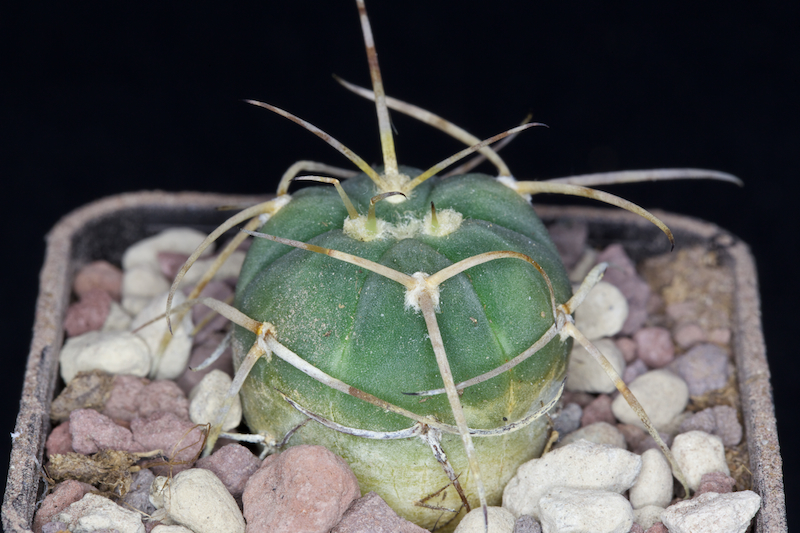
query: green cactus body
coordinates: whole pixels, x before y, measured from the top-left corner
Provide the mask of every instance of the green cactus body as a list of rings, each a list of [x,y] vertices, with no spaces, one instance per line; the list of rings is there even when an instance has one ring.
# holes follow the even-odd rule
[[[324,372],[352,386],[418,414],[455,424],[446,394],[422,397],[402,393],[442,388],[442,380],[422,314],[404,305],[405,288],[393,280],[332,257],[256,238],[241,271],[234,305],[256,321],[273,323],[278,341]],[[542,265],[553,285],[556,302],[565,302],[571,295],[570,283],[552,242],[530,204],[516,192],[486,175],[472,174],[441,179],[435,177],[423,182],[402,203],[378,202],[377,218],[393,225],[396,231],[367,242],[352,238],[342,228],[348,213],[334,188],[320,185],[301,190],[262,227],[262,232],[353,254],[410,275],[417,272],[434,273],[451,264],[483,252],[507,250],[523,253]],[[479,264],[443,282],[436,316],[456,383],[492,370],[528,349],[553,323],[550,293],[543,277],[531,264],[510,257]],[[426,528],[442,522],[442,512],[418,504],[458,510],[461,501],[452,486],[437,494],[450,482],[423,439],[372,440],[337,432],[311,420],[293,434],[287,444],[322,444],[343,457],[357,474],[363,494],[373,489],[404,517]],[[279,395],[280,391],[302,407],[343,426],[381,432],[409,429],[413,421],[321,384],[274,355],[260,359],[245,382],[241,395],[246,420],[252,431],[268,433],[278,440],[307,418]],[[461,397],[469,428],[494,429],[516,421],[553,398],[564,378],[571,341],[556,337],[535,355],[505,373],[465,389]],[[474,440],[490,505],[498,505],[505,485],[520,464],[541,454],[547,431],[542,418],[518,431]],[[460,436],[445,433],[441,444],[473,506],[478,501]],[[422,230],[424,216],[431,211],[431,201],[440,213],[452,209],[464,219],[444,237],[431,235]],[[366,213],[371,198],[380,192],[367,176],[361,175],[342,184],[359,213]],[[255,334],[237,326],[233,348],[237,367],[255,340]],[[413,177],[420,172],[406,167],[402,172]]]

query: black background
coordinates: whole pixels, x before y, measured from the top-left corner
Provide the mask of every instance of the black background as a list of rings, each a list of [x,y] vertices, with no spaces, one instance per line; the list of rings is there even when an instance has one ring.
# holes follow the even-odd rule
[[[744,179],[744,189],[718,182],[681,182],[614,187],[613,191],[635,202],[713,221],[751,245],[759,269],[764,325],[784,459],[790,521],[798,483],[797,431],[792,394],[797,388],[798,211],[796,201],[800,56],[798,8],[787,1],[725,1],[649,3],[623,1],[483,2],[403,0],[368,4],[387,93],[438,113],[483,138],[516,125],[528,112],[551,127],[526,131],[502,153],[517,178],[534,179],[617,169],[696,167],[724,170]],[[332,73],[366,86],[369,80],[355,4],[339,0],[324,2],[247,2],[233,3],[5,2],[0,9],[0,166],[4,246],[0,343],[4,365],[0,460],[5,471],[33,319],[45,234],[64,214],[92,200],[120,192],[150,189],[269,193],[284,170],[297,159],[310,159],[348,167],[345,158],[298,126],[240,101],[244,98],[260,99],[290,110],[330,133],[372,163],[381,158],[373,107],[336,85]],[[461,148],[458,143],[395,112],[399,162],[427,167]]]

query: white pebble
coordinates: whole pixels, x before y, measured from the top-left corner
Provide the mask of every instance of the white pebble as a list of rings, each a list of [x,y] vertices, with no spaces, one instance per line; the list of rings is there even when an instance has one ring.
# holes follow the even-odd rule
[[[155,319],[155,321],[136,332],[147,344],[153,357],[151,372],[155,379],[174,379],[181,375],[185,369],[190,356],[192,341],[190,334],[193,328],[191,317],[191,313],[187,313],[181,323],[176,323],[173,317],[173,335],[167,348],[157,362],[155,357],[164,336],[169,331],[165,317],[157,318],[165,313],[168,293],[165,292],[151,300],[147,305],[134,319],[130,327],[134,330]],[[173,308],[183,303],[186,299],[182,293],[176,293],[172,302]]]
[[[237,250],[232,253],[215,273],[212,279],[219,280],[234,278],[238,278],[243,263],[246,255],[245,251]],[[207,271],[216,258],[208,258],[197,260],[187,272],[182,280],[182,284],[196,284]]]
[[[589,293],[584,301],[574,312],[575,324],[584,335],[591,340],[615,335],[621,330],[629,312],[627,300],[621,292],[613,285],[607,282],[600,281]]]
[[[655,505],[647,505],[637,509],[633,508],[634,521],[647,530],[655,524],[661,522],[661,514],[664,510],[664,507],[660,507]]]
[[[151,486],[150,501],[159,509],[165,509],[169,520],[185,527],[196,533],[245,533],[245,522],[237,503],[216,475],[209,470],[201,469],[190,469],[182,472],[171,479],[161,476],[157,477]]]
[[[136,315],[156,296],[169,290],[170,284],[164,277],[159,270],[155,270],[149,267],[137,267],[124,271],[122,285],[122,306],[126,311],[132,315]]]
[[[632,507],[636,509],[653,505],[664,508],[671,502],[673,490],[673,475],[669,463],[660,450],[656,449],[649,449],[642,454],[642,470],[635,484],[629,491],[629,497]]]
[[[641,469],[642,462],[640,457],[623,449],[605,445],[598,445],[582,439],[561,448],[554,450],[540,458],[532,460],[520,466],[516,474],[505,487],[503,495],[503,507],[507,509],[516,517],[527,514],[539,518],[539,499],[552,488],[561,487],[602,490],[621,493],[630,488],[634,483]]]
[[[109,313],[102,327],[102,331],[125,331],[129,330],[132,318],[122,307],[121,305],[116,302],[112,301],[110,306]]]
[[[698,490],[703,473],[722,472],[729,476],[730,473],[725,456],[724,446],[721,439],[717,436],[709,434],[699,430],[695,430],[677,435],[672,443],[672,453],[684,476],[691,490]]]
[[[567,488],[555,488],[542,497],[539,503],[542,529],[543,533],[628,533],[633,523],[633,513],[629,502],[618,493],[605,491]]]
[[[99,529],[116,530],[120,533],[146,533],[139,513],[122,508],[107,498],[88,492],[82,499],[72,504],[56,516],[54,520],[66,523],[71,533],[89,533]]]
[[[675,417],[682,413],[688,403],[689,395],[688,387],[682,379],[669,371],[661,369],[648,372],[634,379],[628,386],[642,406],[653,424],[658,431],[663,431],[668,428]],[[630,407],[622,395],[616,397],[612,403],[612,411],[614,415],[620,422],[646,429],[638,416]]]
[[[711,492],[705,493],[691,500],[684,500],[669,507],[661,514],[661,520],[671,533],[744,533],[760,507],[760,496],[753,491],[745,491],[722,494]]]
[[[596,422],[566,435],[554,448],[560,448],[578,440],[583,439],[598,444],[603,444],[613,446],[618,448],[627,449],[627,445],[623,434],[617,428],[606,422]]]
[[[151,531],[151,533],[193,533],[191,530],[179,525],[169,525],[159,524],[154,527]]]
[[[151,237],[141,240],[127,249],[122,257],[122,265],[124,270],[143,266],[159,272],[158,252],[171,252],[189,255],[202,243],[207,235],[191,228],[171,228]],[[205,250],[202,256],[206,256],[212,252],[211,248]]]
[[[616,390],[614,383],[603,368],[585,348],[578,343],[574,343],[570,357],[567,381],[565,386],[567,390],[594,393],[610,393]],[[621,377],[625,369],[625,363],[624,356],[611,339],[603,338],[592,342],[606,358]]]
[[[232,379],[226,372],[216,369],[208,373],[203,378],[191,391],[189,397],[190,402],[189,413],[191,421],[197,424],[216,423],[217,414],[232,383]],[[242,416],[242,410],[240,398],[237,394],[222,426],[222,430],[227,431],[235,428],[240,424]]]
[[[488,533],[513,533],[516,520],[514,516],[507,510],[501,507],[496,507],[490,506],[487,508],[488,514]],[[462,520],[456,528],[454,533],[485,533],[484,515],[481,507],[477,507],[469,512]]]
[[[65,383],[69,383],[77,373],[83,371],[100,370],[113,374],[128,374],[143,377],[148,374],[151,364],[150,350],[145,342],[137,336],[129,332],[111,332],[91,331],[79,336],[69,338],[62,348],[59,358],[61,376]]]

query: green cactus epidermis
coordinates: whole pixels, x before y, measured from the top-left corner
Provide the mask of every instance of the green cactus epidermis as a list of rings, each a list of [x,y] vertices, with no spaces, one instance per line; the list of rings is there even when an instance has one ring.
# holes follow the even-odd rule
[[[318,368],[348,384],[421,415],[433,415],[445,423],[455,423],[445,394],[423,399],[402,393],[442,388],[442,381],[422,314],[404,306],[405,288],[396,282],[352,264],[331,257],[256,238],[242,267],[235,305],[252,318],[274,324],[278,341]],[[396,224],[411,215],[421,219],[434,201],[437,210],[452,208],[465,217],[459,229],[444,237],[418,235],[412,238],[356,241],[341,231],[347,212],[334,188],[318,186],[300,190],[260,231],[357,255],[410,275],[420,271],[430,275],[462,259],[488,251],[510,250],[526,254],[540,264],[552,280],[557,304],[566,301],[572,292],[565,270],[545,229],[529,204],[515,192],[486,175],[473,174],[442,179],[432,178],[415,189],[408,200],[398,204],[383,201],[376,204],[378,217]],[[553,323],[549,292],[541,274],[531,265],[518,259],[504,258],[476,266],[440,284],[440,310],[436,315],[456,383],[490,371],[530,347]],[[409,427],[414,422],[335,390],[312,379],[274,355],[257,363],[244,390],[245,413],[252,428],[267,424],[277,433],[288,431],[298,417],[258,412],[260,401],[266,406],[288,405],[275,395],[276,388],[309,410],[345,426],[376,431],[393,431]],[[538,393],[563,375],[570,345],[556,337],[544,348],[512,370],[465,390],[461,398],[470,428],[497,428],[520,418],[539,398]],[[357,211],[366,214],[370,198],[378,192],[370,180],[364,175],[342,182]],[[254,343],[254,334],[237,327],[238,358]],[[402,169],[412,176],[420,171]]]

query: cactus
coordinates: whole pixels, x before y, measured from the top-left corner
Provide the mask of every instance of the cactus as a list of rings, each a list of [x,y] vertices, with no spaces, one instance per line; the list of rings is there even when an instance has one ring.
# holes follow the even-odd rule
[[[304,443],[322,444],[348,460],[364,491],[374,490],[401,515],[426,528],[452,528],[464,511],[479,505],[498,505],[505,485],[520,464],[542,453],[549,432],[545,415],[560,396],[573,337],[594,354],[635,409],[638,404],[602,355],[575,328],[570,315],[602,274],[604,264],[595,268],[574,296],[560,258],[526,195],[553,192],[596,198],[646,216],[672,240],[670,230],[652,214],[617,197],[585,187],[609,182],[684,177],[706,177],[735,181],[729,174],[685,169],[624,173],[537,182],[516,181],[490,144],[534,125],[529,123],[482,141],[438,117],[385,95],[363,0],[358,0],[374,91],[342,84],[376,103],[385,166],[373,169],[335,139],[292,114],[261,102],[251,102],[300,124],[348,157],[362,172],[358,174],[317,163],[299,162],[286,172],[275,199],[244,210],[217,229],[183,267],[173,285],[173,292],[199,253],[225,231],[245,221],[247,225],[220,256],[220,262],[249,234],[255,237],[240,275],[233,307],[206,298],[201,301],[237,323],[232,341],[237,372],[227,405],[240,390],[247,425],[270,450]],[[389,107],[437,126],[470,146],[427,171],[397,166],[388,114]],[[497,166],[498,177],[468,173],[447,177],[436,176],[443,168],[477,151]],[[347,180],[316,176],[302,178],[328,183],[288,194],[289,183],[302,171],[330,174]],[[218,424],[209,434],[209,450],[220,433]]]

